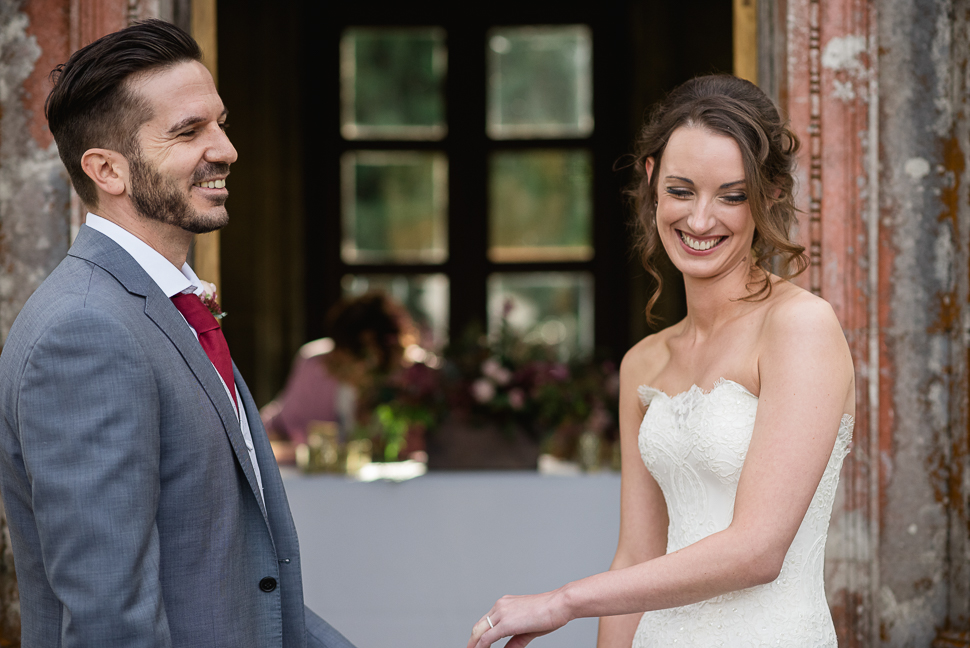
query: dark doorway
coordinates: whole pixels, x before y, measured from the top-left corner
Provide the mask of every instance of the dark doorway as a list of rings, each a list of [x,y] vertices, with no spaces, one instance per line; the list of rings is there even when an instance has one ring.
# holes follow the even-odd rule
[[[618,359],[632,343],[649,332],[642,316],[650,283],[631,252],[630,216],[621,192],[629,177],[624,161],[647,107],[677,84],[697,74],[731,70],[731,4],[726,0],[697,2],[687,15],[682,3],[641,1],[588,3],[575,6],[548,3],[502,2],[440,10],[399,3],[219,2],[219,85],[230,112],[230,135],[240,154],[231,178],[230,223],[222,238],[223,301],[229,313],[225,328],[236,361],[261,405],[281,387],[294,351],[304,342],[320,335],[325,311],[359,276],[444,277],[447,281],[447,331],[454,337],[472,322],[486,323],[491,290],[505,277],[582,277],[591,295],[591,346]],[[443,87],[445,134],[429,138],[348,136],[341,128],[341,41],[352,28],[421,28],[436,27],[447,49],[447,70]],[[531,26],[556,27],[582,26],[592,41],[592,130],[584,133],[505,137],[488,131],[489,40],[505,30]],[[447,161],[445,252],[440,258],[380,259],[347,257],[346,244],[347,159],[360,152],[435,153]],[[504,158],[536,152],[580,152],[588,162],[590,226],[588,253],[528,258],[498,254],[490,240],[490,202],[497,200],[489,178]],[[659,312],[670,322],[683,315],[679,281],[670,281]]]

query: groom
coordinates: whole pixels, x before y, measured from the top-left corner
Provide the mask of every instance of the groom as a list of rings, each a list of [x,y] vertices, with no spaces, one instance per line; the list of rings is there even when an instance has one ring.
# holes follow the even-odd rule
[[[226,178],[237,154],[224,133],[226,112],[196,43],[186,33],[162,21],[148,21],[109,35],[80,50],[56,70],[46,109],[50,128],[77,193],[91,212],[66,258],[26,304],[10,332],[0,359],[0,487],[9,523],[20,590],[23,646],[145,647],[194,646],[237,648],[353,647],[340,634],[304,607],[298,541],[279,472],[250,392],[232,364],[222,332],[202,299],[203,285],[185,262],[193,234],[217,230],[228,222]]]

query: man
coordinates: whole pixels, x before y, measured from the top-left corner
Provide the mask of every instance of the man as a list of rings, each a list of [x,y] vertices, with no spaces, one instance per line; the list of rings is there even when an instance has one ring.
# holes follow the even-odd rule
[[[80,50],[56,70],[46,110],[50,127],[77,193],[91,211],[67,257],[27,302],[10,332],[0,362],[0,484],[11,533],[21,598],[23,646],[169,647],[350,647],[350,643],[303,605],[299,544],[279,473],[251,394],[230,361],[224,337],[200,299],[203,285],[185,262],[193,234],[219,229],[228,222],[226,178],[237,154],[224,133],[226,112],[196,43],[184,32],[161,21],[147,21],[105,37]]]

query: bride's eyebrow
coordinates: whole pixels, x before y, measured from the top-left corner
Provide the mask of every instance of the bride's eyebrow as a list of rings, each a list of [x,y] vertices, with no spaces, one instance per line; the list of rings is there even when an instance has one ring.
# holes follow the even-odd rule
[[[672,175],[668,175],[665,179],[670,180],[677,180],[693,185],[694,183],[691,179],[684,177]],[[744,184],[745,180],[743,179],[738,180],[722,184],[719,188],[722,189],[726,189],[740,184]]]

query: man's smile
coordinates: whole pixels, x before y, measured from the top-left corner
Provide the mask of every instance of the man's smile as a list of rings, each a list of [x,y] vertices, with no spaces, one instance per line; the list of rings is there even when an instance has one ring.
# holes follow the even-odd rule
[[[220,189],[225,188],[226,184],[226,179],[220,179],[218,180],[197,182],[192,186],[203,188],[216,189]]]

